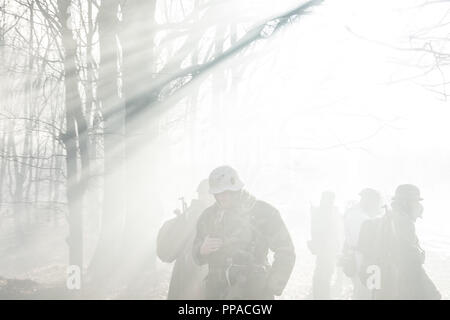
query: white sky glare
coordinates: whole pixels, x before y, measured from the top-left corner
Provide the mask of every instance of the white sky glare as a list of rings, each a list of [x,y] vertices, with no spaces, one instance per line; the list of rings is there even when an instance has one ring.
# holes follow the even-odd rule
[[[237,168],[251,191],[286,209],[288,217],[308,207],[310,201],[316,202],[321,191],[330,188],[336,190],[342,208],[350,200],[357,199],[357,191],[368,186],[379,188],[388,199],[398,184],[411,182],[419,185],[427,197],[426,209],[437,206],[442,210],[429,213],[428,224],[439,223],[448,217],[442,212],[450,210],[445,203],[436,203],[449,191],[450,171],[447,166],[450,155],[445,138],[450,135],[448,103],[419,85],[419,81],[400,80],[421,73],[417,68],[405,66],[416,58],[412,52],[393,49],[408,48],[408,37],[421,28],[432,25],[445,14],[442,9],[416,8],[420,1],[394,1],[345,0],[325,2],[269,40],[264,40],[249,50],[214,69],[210,78],[218,80],[222,87],[218,97],[209,80],[204,82],[199,91],[200,98],[194,116],[188,112],[188,122],[170,122],[185,115],[189,108],[184,100],[174,109],[164,116],[162,123],[169,123],[165,143],[172,145],[162,157],[171,159],[162,172],[176,172],[179,178],[187,171],[190,177],[175,186],[167,186],[165,203],[170,204],[165,211],[170,215],[179,195],[193,195],[197,181],[204,177],[216,166],[227,163]],[[270,10],[258,1],[258,6],[251,5],[254,16],[264,17]],[[295,1],[276,2],[281,11],[299,3]],[[254,8],[261,8],[260,16]]]

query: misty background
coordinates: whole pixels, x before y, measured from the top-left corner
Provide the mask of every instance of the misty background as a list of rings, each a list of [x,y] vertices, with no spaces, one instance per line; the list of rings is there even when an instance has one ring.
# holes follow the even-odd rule
[[[299,8],[308,1],[204,1],[196,0],[120,1],[102,2],[94,0],[1,1],[0,19],[0,135],[1,174],[0,241],[0,278],[30,279],[48,288],[65,282],[67,264],[83,264],[86,282],[99,284],[91,296],[105,298],[165,298],[171,267],[157,260],[154,249],[157,230],[181,205],[179,198],[184,197],[188,203],[196,196],[197,185],[216,167],[227,163],[238,171],[248,191],[279,209],[296,244],[297,263],[282,299],[305,299],[310,289],[314,257],[306,250],[311,205],[317,205],[322,191],[334,190],[341,213],[358,199],[358,192],[367,186],[379,190],[388,205],[397,185],[412,182],[422,189],[425,211],[417,226],[421,244],[428,254],[425,267],[446,299],[450,298],[450,204],[447,198],[450,191],[450,169],[448,84],[450,7],[446,1],[367,0],[311,1],[311,7]]]

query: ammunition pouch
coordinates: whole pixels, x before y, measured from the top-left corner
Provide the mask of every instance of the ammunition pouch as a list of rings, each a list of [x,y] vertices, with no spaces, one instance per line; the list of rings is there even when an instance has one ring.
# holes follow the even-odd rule
[[[241,265],[231,264],[225,271],[225,276],[227,283],[227,287],[226,299],[258,299],[267,298],[268,294],[266,291],[266,286],[268,274],[268,267],[263,265]]]

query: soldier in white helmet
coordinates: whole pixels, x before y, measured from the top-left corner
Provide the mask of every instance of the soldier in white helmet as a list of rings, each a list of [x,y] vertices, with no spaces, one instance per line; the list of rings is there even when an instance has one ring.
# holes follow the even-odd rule
[[[209,270],[206,280],[206,299],[273,299],[275,294],[280,296],[292,272],[295,261],[295,250],[288,231],[278,211],[270,205],[262,201],[256,199],[243,189],[244,185],[233,168],[225,166],[214,169],[209,177],[209,192],[214,195],[216,202],[201,214],[197,227],[197,233],[194,241],[193,250],[194,260],[200,265],[208,264]],[[275,253],[273,262],[269,265],[268,258],[269,250]]]

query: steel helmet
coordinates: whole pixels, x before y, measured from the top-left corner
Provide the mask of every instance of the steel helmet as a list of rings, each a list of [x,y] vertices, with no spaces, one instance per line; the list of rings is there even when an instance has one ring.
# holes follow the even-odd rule
[[[419,188],[417,186],[409,184],[404,184],[398,186],[395,192],[395,196],[394,196],[393,200],[397,200],[416,201],[420,201],[424,199],[421,197]]]
[[[207,194],[209,191],[209,184],[207,179],[203,179],[199,184],[196,191],[200,194]]]
[[[381,196],[379,192],[377,190],[370,188],[366,188],[362,190],[361,191],[359,194],[361,198],[375,200],[381,200]]]
[[[236,170],[229,166],[222,166],[213,170],[209,176],[209,192],[212,194],[216,194],[221,193],[225,191],[238,191],[242,189],[244,185],[238,176]]]

